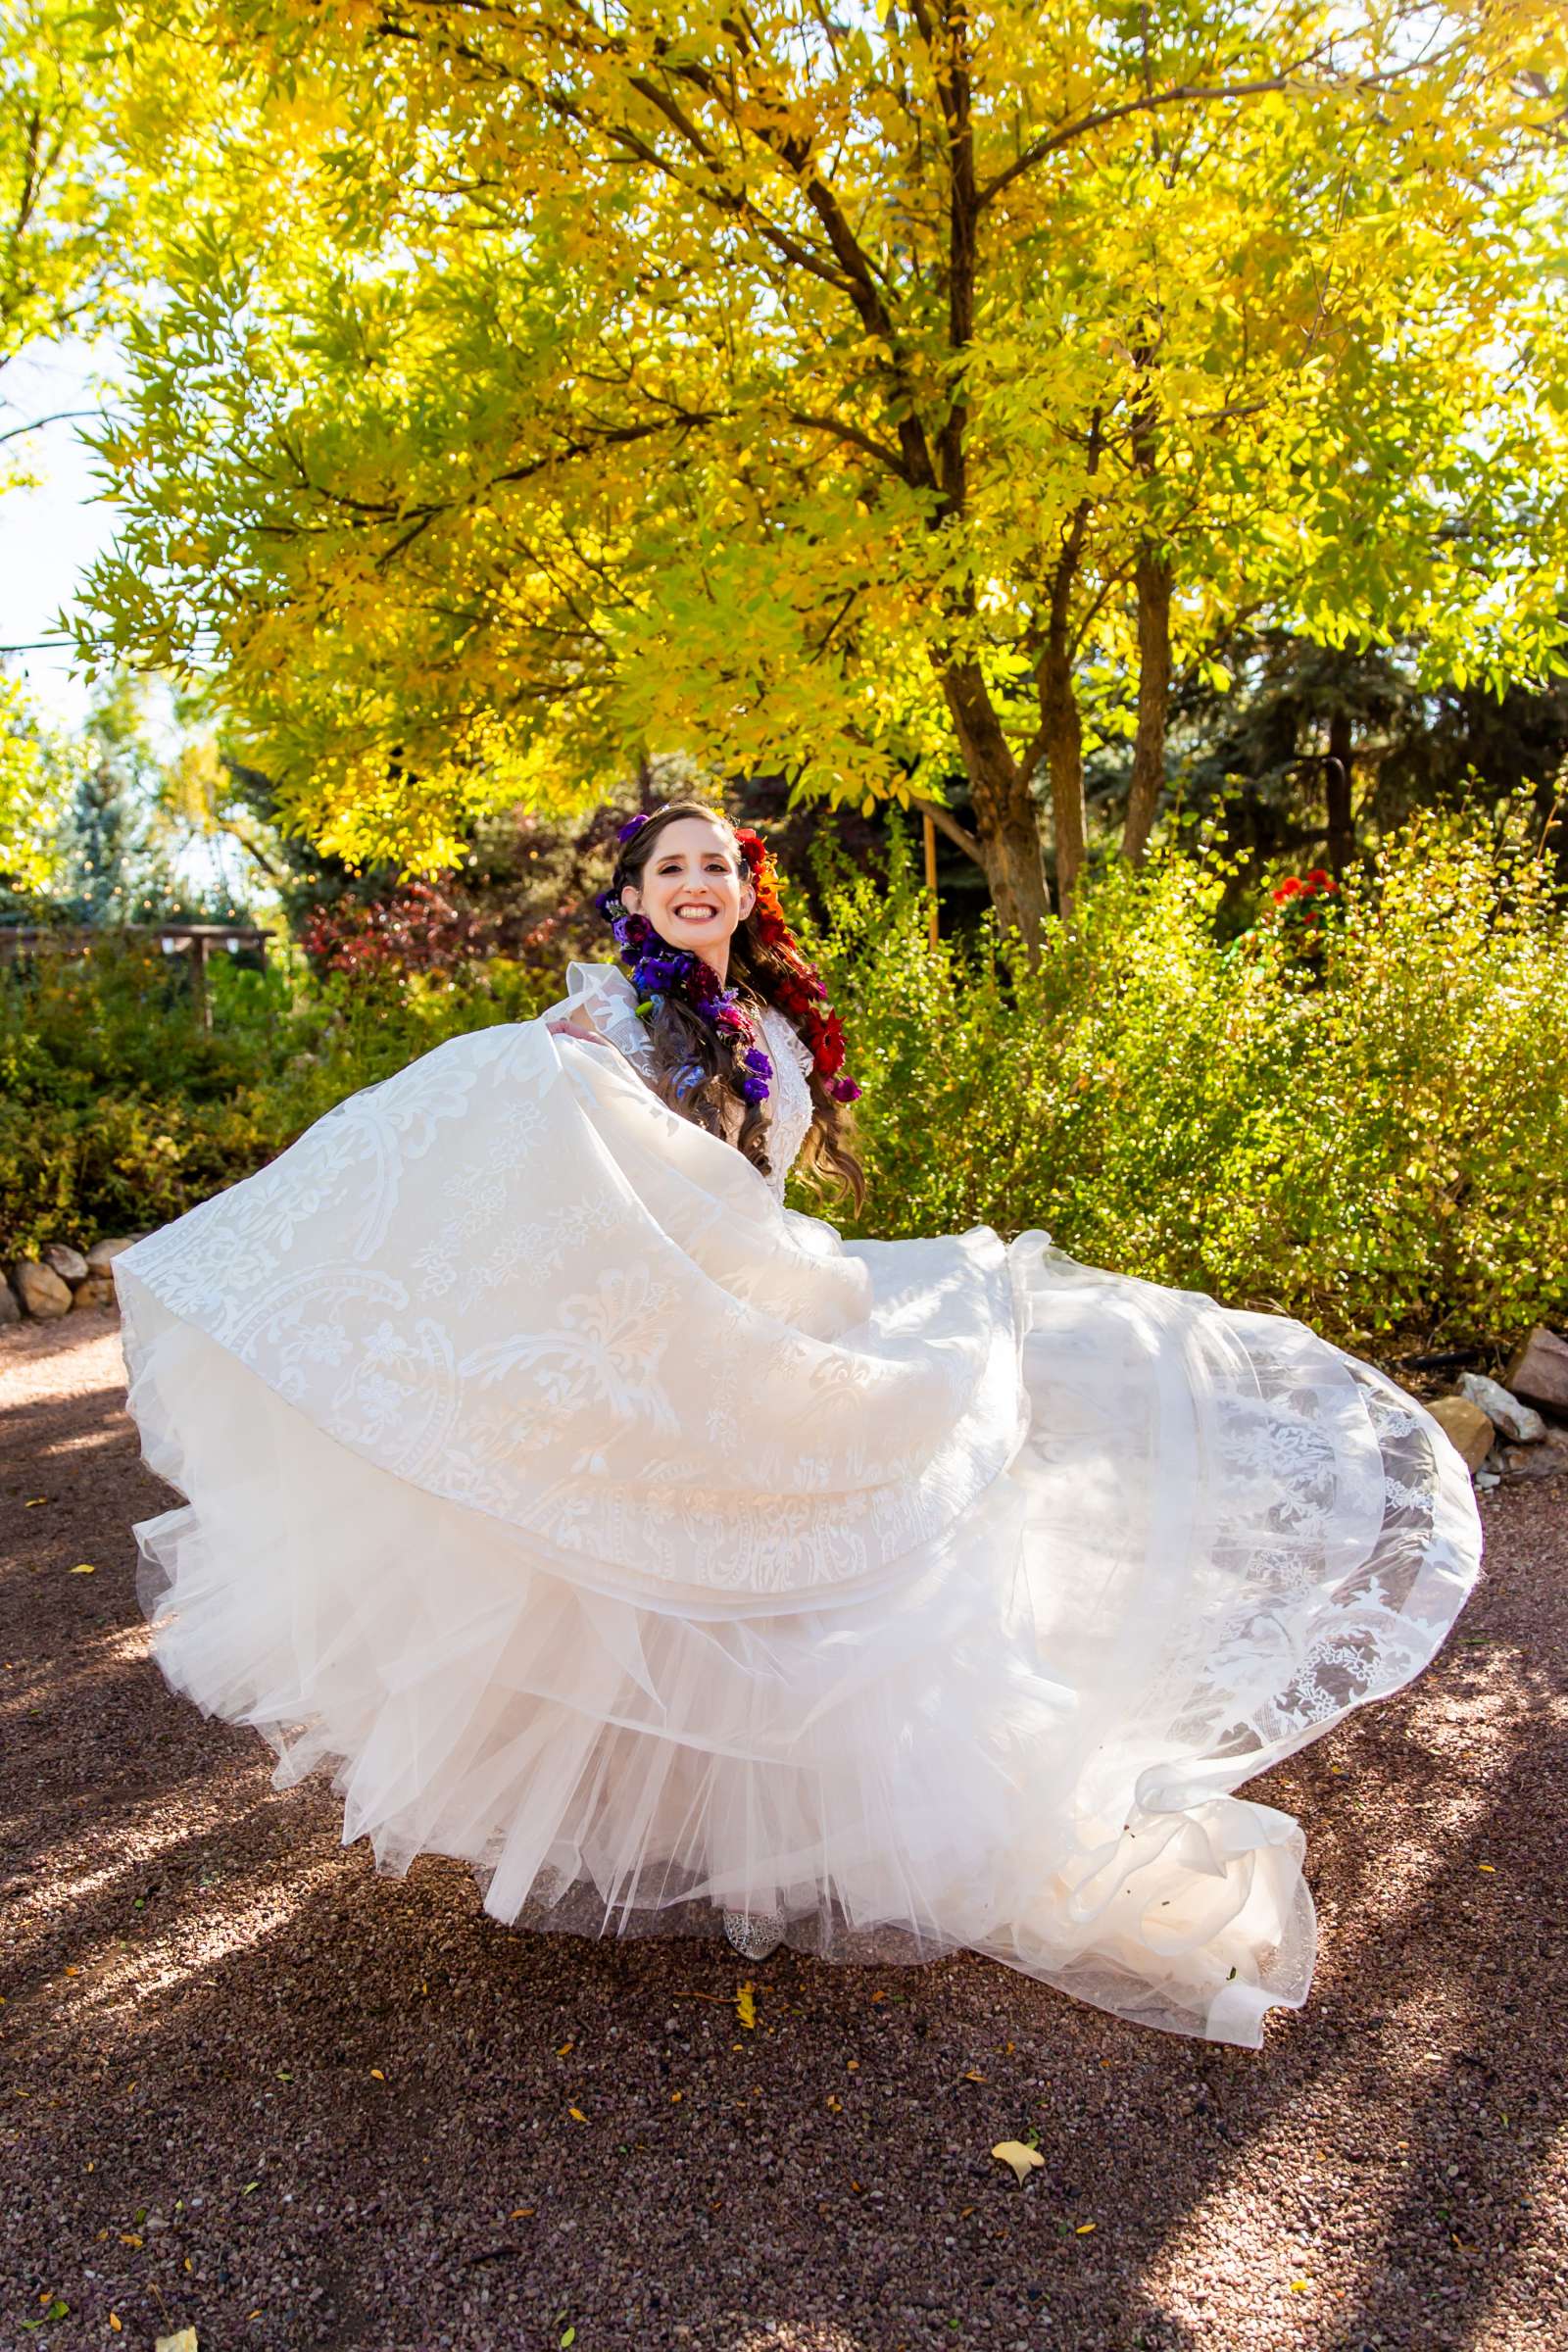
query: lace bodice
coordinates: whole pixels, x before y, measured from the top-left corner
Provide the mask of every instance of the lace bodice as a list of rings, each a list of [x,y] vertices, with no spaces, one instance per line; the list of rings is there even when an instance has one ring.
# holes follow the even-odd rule
[[[776,1198],[782,1202],[788,1173],[809,1129],[813,1114],[809,1087],[810,1052],[784,1011],[770,1004],[764,1007],[760,1019],[762,1041],[775,1070],[765,1109],[770,1121],[768,1152],[771,1173],[767,1180]],[[652,1046],[636,1007],[636,992],[630,979],[615,963],[571,961],[567,970],[567,996],[541,1017],[563,1019],[577,1009],[647,1077],[652,1067]],[[725,1133],[733,1144],[745,1114],[741,1102],[735,1100],[725,1105]]]

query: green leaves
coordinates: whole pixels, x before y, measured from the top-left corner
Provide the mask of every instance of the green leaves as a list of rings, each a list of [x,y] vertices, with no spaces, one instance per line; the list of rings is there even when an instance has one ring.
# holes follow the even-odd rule
[[[1495,1339],[1548,1316],[1568,1280],[1568,907],[1534,844],[1539,827],[1527,789],[1503,812],[1499,853],[1486,808],[1412,820],[1348,887],[1324,980],[1304,989],[1274,959],[1231,952],[1214,934],[1218,876],[1165,842],[1140,874],[1115,864],[1090,882],[1075,927],[1048,924],[1040,973],[1006,972],[986,923],[972,947],[929,943],[916,861],[904,852],[890,894],[851,877],[834,892],[828,932],[811,940],[867,1089],[856,1118],[871,1188],[859,1232],[924,1234],[988,1222],[1005,1235],[1038,1225],[1080,1261],[1301,1318],[1355,1352],[1382,1353],[1441,1323],[1446,1340]]]
[[[159,296],[134,335],[131,396],[99,451],[126,516],[119,550],[94,569],[81,643],[218,669],[254,762],[280,779],[288,820],[347,859],[442,865],[472,815],[517,800],[557,815],[587,807],[647,749],[692,751],[716,770],[783,769],[799,795],[854,806],[941,786],[981,757],[954,720],[954,680],[968,671],[1016,769],[1039,763],[1043,652],[1055,611],[1092,735],[1117,741],[1138,686],[1134,565],[1152,549],[1173,566],[1173,668],[1222,683],[1212,651],[1240,612],[1335,643],[1390,631],[1424,638],[1433,674],[1542,668],[1558,634],[1568,512],[1558,492],[1568,420],[1548,397],[1568,332],[1544,258],[1551,149],[1531,71],[1561,58],[1547,0],[1457,22],[1441,52],[1415,41],[1416,0],[1362,19],[1331,57],[1316,3],[1216,14],[1194,0],[1145,20],[1004,0],[933,51],[907,10],[801,36],[794,5],[764,0],[740,35],[722,0],[599,19],[530,1],[474,24],[436,0],[399,41],[366,44],[358,17],[275,0],[192,0],[177,47],[139,27],[116,117],[131,181],[178,189],[178,225],[158,230]]]

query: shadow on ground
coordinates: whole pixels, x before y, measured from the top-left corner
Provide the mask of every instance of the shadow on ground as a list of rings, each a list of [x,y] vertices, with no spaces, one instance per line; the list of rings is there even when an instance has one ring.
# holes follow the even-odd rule
[[[1506,1491],[1487,1503],[1488,1579],[1431,1673],[1253,1787],[1305,1821],[1324,1946],[1308,2008],[1274,2020],[1257,2054],[1125,2028],[997,1966],[962,1958],[915,1971],[833,1969],[786,1953],[749,1971],[723,1944],[519,1936],[486,1917],[465,1867],[427,1856],[403,1881],[376,1877],[365,1846],[344,1850],[331,1788],[272,1790],[270,1754],[254,1735],[201,1719],[151,1667],[134,1594],[131,1522],[168,1506],[124,1416],[112,1319],[2,1335],[0,1896],[10,1922],[1,2011],[6,2233],[0,2339],[69,2352],[196,2327],[201,2352],[485,2352],[689,2345],[697,2352],[926,2352],[935,2345],[1202,2352],[1544,2346],[1564,2340],[1562,2113],[1564,1925],[1558,1896],[1568,1527],[1550,1489]],[[1045,2163],[1021,2189],[990,2146],[1034,2132]],[[750,1982],[757,2024],[744,2025],[735,1995]]]

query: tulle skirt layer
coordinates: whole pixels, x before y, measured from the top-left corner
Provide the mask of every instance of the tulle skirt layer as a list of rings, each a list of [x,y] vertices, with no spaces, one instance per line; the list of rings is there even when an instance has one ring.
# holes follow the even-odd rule
[[[343,1839],[368,1838],[379,1870],[402,1874],[422,1851],[465,1858],[497,1921],[593,1934],[713,1933],[737,1911],[828,1960],[920,1961],[969,1947],[1138,2023],[1255,2046],[1267,2009],[1305,1998],[1316,1945],[1300,1831],[1287,1814],[1235,1793],[1249,1779],[1419,1671],[1442,1642],[1478,1574],[1482,1539],[1467,1470],[1437,1423],[1385,1377],[1293,1322],[1082,1266],[1033,1232],[1006,1249],[1028,1419],[1010,1455],[960,1512],[899,1555],[806,1594],[726,1591],[721,1577],[659,1590],[366,1456],[119,1264],[134,1413],[150,1464],[188,1499],[140,1527],[140,1592],[165,1677],[206,1712],[256,1727],[274,1750],[279,1788],[324,1768],[343,1801]],[[855,1245],[879,1281],[877,1254],[920,1245]]]

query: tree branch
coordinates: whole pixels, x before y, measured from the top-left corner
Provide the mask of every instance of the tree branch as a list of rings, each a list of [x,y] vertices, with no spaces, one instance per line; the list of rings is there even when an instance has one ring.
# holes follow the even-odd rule
[[[1134,116],[1180,105],[1209,103],[1266,94],[1325,94],[1349,88],[1375,89],[1414,72],[1429,71],[1433,61],[1425,56],[1376,74],[1335,75],[1303,83],[1302,75],[1322,52],[1322,43],[1297,65],[1271,75],[1212,85],[1184,83],[1092,112],[1042,135],[980,191],[978,205],[983,211],[1006,186],[1051,154],[1098,129]]]

